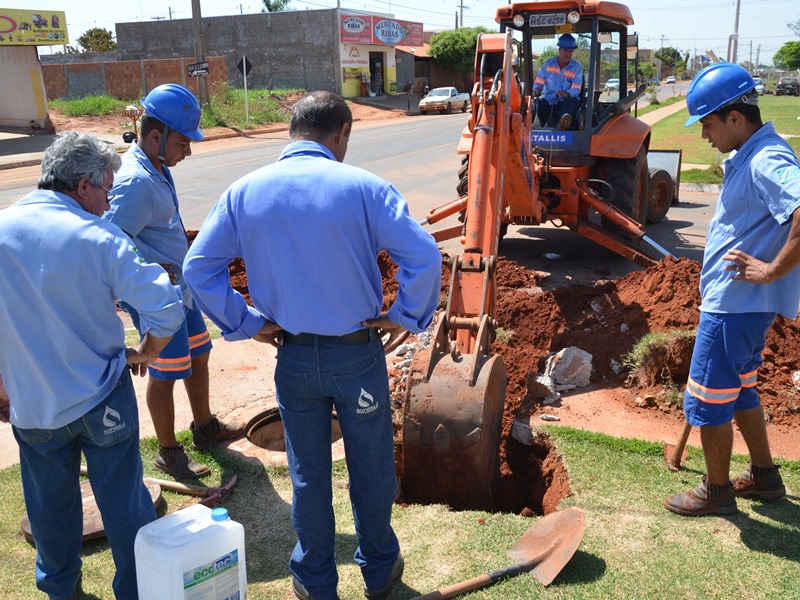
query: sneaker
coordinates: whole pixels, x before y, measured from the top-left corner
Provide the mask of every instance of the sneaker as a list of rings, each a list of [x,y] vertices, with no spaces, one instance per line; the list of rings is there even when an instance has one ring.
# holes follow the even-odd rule
[[[768,467],[760,467],[750,464],[740,477],[731,480],[735,495],[741,497],[755,497],[764,500],[775,500],[784,497],[786,492],[781,476],[778,470],[778,466]]]
[[[685,516],[698,516],[710,514],[731,514],[736,512],[737,508],[733,485],[708,485],[704,475],[699,485],[689,491],[668,497],[665,501],[665,508],[670,511]]]
[[[206,466],[197,462],[187,455],[182,445],[171,448],[159,447],[159,452],[153,464],[156,468],[177,478],[197,479],[209,474],[211,470]]]
[[[568,113],[564,113],[560,118],[555,129],[559,131],[564,131],[568,130],[570,126],[572,121],[572,116]]]
[[[371,590],[365,586],[364,589],[364,594],[367,599],[372,600],[381,600],[389,596],[396,582],[402,575],[404,568],[404,560],[402,554],[399,554],[395,562],[391,573],[385,585],[378,589]]]
[[[211,421],[201,428],[197,429],[193,420],[190,425],[193,438],[193,444],[195,449],[202,450],[208,447],[213,443],[238,438],[243,434],[246,424],[240,421],[233,421],[229,423],[223,423],[214,415]]]

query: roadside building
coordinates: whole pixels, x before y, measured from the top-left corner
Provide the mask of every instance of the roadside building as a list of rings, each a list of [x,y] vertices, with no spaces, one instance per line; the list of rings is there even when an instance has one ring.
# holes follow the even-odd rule
[[[5,84],[0,87],[0,128],[7,129],[23,128],[33,130],[52,131],[52,125],[49,121],[46,88],[36,46],[68,44],[65,12],[0,8],[0,80]]]

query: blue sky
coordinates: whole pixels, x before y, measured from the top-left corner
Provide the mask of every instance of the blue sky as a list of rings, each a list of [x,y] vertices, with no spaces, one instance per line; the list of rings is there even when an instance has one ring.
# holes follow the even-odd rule
[[[733,34],[736,14],[736,0],[627,0],[635,21],[633,28],[640,36],[640,48],[659,48],[662,44],[693,53],[712,48],[720,58],[725,59],[729,34]],[[148,21],[154,19],[191,19],[191,0],[125,0],[113,3],[113,9],[97,0],[7,0],[7,8],[21,8],[30,3],[32,10],[61,10],[65,12],[71,44],[76,45],[77,38],[89,28],[100,27],[114,31],[114,23]],[[787,41],[800,41],[786,24],[800,19],[800,3],[796,0],[740,0],[738,61],[749,60],[771,65],[773,54]],[[423,22],[426,30],[452,29],[463,2],[463,26],[485,25],[488,29],[496,27],[494,16],[496,8],[508,3],[495,0],[340,0],[341,7],[383,14],[393,14],[398,19]],[[258,13],[263,5],[257,0],[199,0],[203,17]],[[290,8],[297,10],[335,8],[337,0],[291,0]],[[48,48],[41,48],[40,53],[49,53]]]

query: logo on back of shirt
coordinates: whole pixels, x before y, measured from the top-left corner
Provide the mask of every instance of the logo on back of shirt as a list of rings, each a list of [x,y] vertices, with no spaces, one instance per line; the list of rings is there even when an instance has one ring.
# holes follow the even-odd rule
[[[120,414],[115,410],[108,406],[106,406],[104,415],[102,420],[103,424],[107,429],[104,430],[104,434],[109,435],[126,427],[125,422],[121,420]]]
[[[372,412],[378,408],[378,405],[375,401],[372,395],[370,394],[361,387],[361,392],[358,401],[358,407],[356,410],[356,414],[367,414]]]

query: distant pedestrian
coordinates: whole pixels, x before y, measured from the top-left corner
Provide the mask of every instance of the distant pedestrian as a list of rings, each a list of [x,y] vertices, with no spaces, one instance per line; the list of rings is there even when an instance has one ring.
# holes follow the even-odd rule
[[[762,124],[753,77],[743,68],[732,63],[717,63],[706,68],[694,78],[686,94],[690,116],[685,125],[701,122],[702,136],[722,153],[737,152],[725,162],[725,176],[716,211],[709,227],[700,281],[701,313],[684,402],[687,423],[699,427],[707,471],[698,487],[666,498],[666,509],[682,515],[728,514],[737,511],[736,496],[773,500],[785,496],[785,486],[770,451],[763,410],[756,387],[766,335],[778,313],[790,319],[797,317],[800,293],[800,163],[789,145],[776,133],[772,123]],[[750,465],[740,477],[729,480],[734,418],[750,452]]]
[[[250,338],[279,346],[275,382],[293,485],[292,522],[299,539],[290,560],[294,594],[301,599],[336,599],[338,576],[334,555],[335,525],[332,505],[331,444],[332,412],[335,408],[345,443],[350,493],[358,543],[354,558],[362,571],[367,599],[386,598],[405,566],[390,518],[397,487],[388,378],[381,333],[421,332],[430,325],[440,294],[441,254],[432,238],[411,218],[405,200],[394,186],[364,170],[343,164],[352,128],[352,115],[345,101],[330,92],[313,92],[302,97],[292,108],[289,143],[276,163],[260,169],[232,184],[212,209],[187,256],[184,275],[198,303],[230,341]],[[385,249],[399,267],[397,300],[382,314],[382,281],[376,258]],[[232,258],[244,258],[253,308],[230,286],[227,266]]]
[[[182,266],[189,245],[179,210],[178,197],[170,168],[191,155],[191,142],[204,139],[199,126],[202,108],[188,89],[176,84],[164,84],[153,89],[142,101],[144,110],[139,141],[125,154],[112,191],[111,207],[105,218],[117,225],[131,237],[147,261],[163,266],[179,285],[183,297],[185,314],[184,324],[156,361],[150,363],[146,398],[160,447],[155,463],[156,468],[180,478],[198,478],[209,474],[211,469],[188,456],[175,437],[174,383],[183,379],[193,416],[190,426],[195,448],[203,450],[215,442],[236,438],[242,434],[245,423],[236,421],[224,424],[210,411],[208,358],[212,345],[203,316],[193,302],[183,277]],[[137,328],[141,325],[138,313],[125,307]]]
[[[129,239],[118,227],[101,219],[120,159],[114,149],[90,135],[68,132],[58,137],[43,155],[39,188],[0,213],[0,416],[0,421],[10,421],[20,452],[20,466],[26,509],[37,552],[36,586],[51,598],[76,598],[81,578],[81,547],[83,531],[83,508],[78,476],[82,452],[85,457],[90,480],[117,569],[113,584],[116,599],[137,599],[137,586],[134,557],[134,540],[139,527],[157,518],[150,495],[143,482],[137,403],[130,373],[143,374],[148,363],[156,358],[183,321],[182,303],[163,268],[143,262]],[[123,325],[117,313],[116,300],[125,301],[139,312],[145,337],[138,346],[125,348]]]

